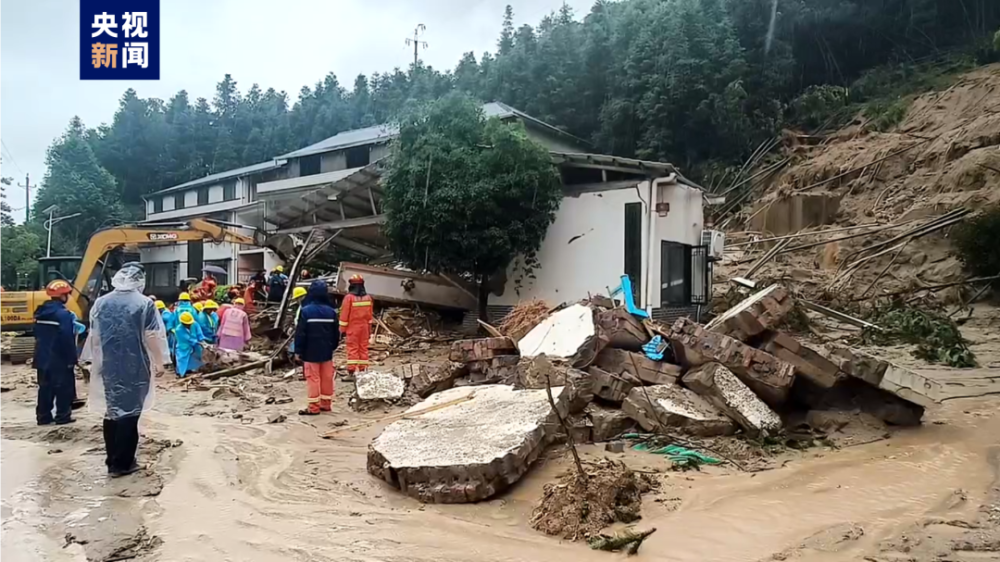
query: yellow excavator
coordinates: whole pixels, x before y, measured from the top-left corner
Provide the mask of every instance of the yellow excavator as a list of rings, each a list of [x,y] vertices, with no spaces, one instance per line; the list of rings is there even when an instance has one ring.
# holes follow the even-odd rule
[[[110,252],[125,247],[144,247],[181,242],[205,241],[218,243],[227,242],[247,245],[264,246],[263,235],[256,231],[252,237],[207,220],[194,219],[180,225],[130,225],[107,228],[92,234],[83,257],[52,257],[39,259],[39,272],[31,291],[0,292],[0,325],[3,332],[20,332],[12,339],[9,353],[11,363],[23,363],[33,355],[34,349],[33,327],[35,310],[48,299],[44,290],[47,283],[55,279],[63,279],[71,282],[74,289],[66,305],[82,323],[88,323],[90,306],[97,298],[111,289],[111,279],[117,269],[111,265]]]

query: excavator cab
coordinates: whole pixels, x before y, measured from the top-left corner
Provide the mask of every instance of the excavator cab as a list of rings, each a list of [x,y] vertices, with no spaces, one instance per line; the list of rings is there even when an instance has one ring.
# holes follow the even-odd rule
[[[72,284],[75,280],[79,271],[82,260],[82,257],[74,256],[66,257],[48,257],[39,259],[38,279],[36,284],[31,290],[42,290],[50,282],[57,279],[67,280]]]

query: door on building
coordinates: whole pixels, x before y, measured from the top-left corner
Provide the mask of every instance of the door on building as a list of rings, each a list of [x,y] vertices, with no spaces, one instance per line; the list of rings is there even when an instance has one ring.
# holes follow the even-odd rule
[[[661,307],[670,307],[687,306],[691,304],[691,246],[675,242],[661,241],[661,273],[660,278],[661,288]]]
[[[633,298],[640,307],[646,303],[641,303],[640,293],[642,274],[642,203],[625,203],[624,230],[624,273],[630,277],[633,294]]]
[[[204,265],[204,241],[192,241],[187,243],[188,255],[188,262],[187,273],[188,277],[195,277],[199,279],[202,277],[202,269]]]

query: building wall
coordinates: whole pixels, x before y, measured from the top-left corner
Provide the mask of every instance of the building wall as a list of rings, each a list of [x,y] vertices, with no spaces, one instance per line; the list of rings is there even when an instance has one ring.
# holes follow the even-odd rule
[[[250,202],[248,186],[249,182],[245,177],[230,181],[236,181],[235,190],[235,199],[228,201],[224,201],[224,184],[219,184],[208,186],[208,205],[198,205],[198,193],[200,188],[194,188],[161,196],[151,195],[146,203],[146,220],[162,220],[194,217],[237,208]],[[154,201],[155,197],[163,197],[163,212],[154,213]],[[185,204],[183,209],[176,209],[175,198],[183,198]]]
[[[525,279],[517,286],[517,263],[508,268],[501,295],[494,291],[489,302],[490,306],[505,307],[538,297],[552,305],[580,300],[591,294],[607,294],[609,289],[616,289],[624,272],[625,226],[625,205],[629,203],[643,204],[642,231],[642,279],[632,280],[639,288],[641,308],[653,309],[660,308],[660,241],[672,241],[694,246],[699,245],[703,224],[701,191],[673,183],[654,187],[648,182],[642,182],[632,189],[619,189],[568,196],[563,199],[554,223],[550,226],[537,257],[540,264],[534,271],[535,279]],[[670,210],[664,218],[655,213],[656,201],[670,202]],[[650,220],[654,230],[650,232]]]
[[[341,150],[323,154],[321,157],[320,168],[320,173],[336,171],[346,169],[346,152]]]
[[[656,186],[652,214],[655,228],[654,243],[647,253],[649,265],[647,287],[643,292],[649,295],[648,304],[653,308],[660,308],[661,260],[660,241],[672,241],[694,246],[700,245],[704,221],[703,216],[703,199],[701,191],[675,183]],[[656,202],[665,202],[671,205],[666,217],[659,216],[655,211]]]
[[[556,215],[555,221],[549,228],[538,255],[540,266],[534,270],[535,279],[523,279],[519,291],[516,285],[516,264],[508,268],[506,282],[501,295],[492,294],[488,304],[499,306],[515,304],[520,301],[539,298],[553,305],[585,298],[589,294],[607,294],[608,287],[615,288],[620,284],[620,278],[624,270],[625,203],[641,202],[635,189],[618,189],[564,198]],[[646,233],[648,224],[644,215],[642,232]]]
[[[578,153],[584,153],[592,151],[578,143],[573,142],[572,140],[551,131],[531,126],[526,124],[527,128],[528,136],[541,144],[551,151],[557,152]]]
[[[370,155],[370,162],[374,162],[385,157],[389,155],[390,151],[390,143],[381,143],[381,144],[372,145]]]

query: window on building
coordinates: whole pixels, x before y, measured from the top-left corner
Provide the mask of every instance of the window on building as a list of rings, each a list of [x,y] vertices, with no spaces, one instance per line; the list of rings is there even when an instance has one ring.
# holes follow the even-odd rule
[[[639,303],[642,269],[642,203],[625,203],[624,238],[624,273],[630,277],[634,299]]]
[[[350,148],[345,151],[346,155],[346,166],[348,169],[366,166],[370,163],[370,144],[361,146]]]
[[[163,197],[157,197],[153,199],[153,212],[158,213],[163,212]]]
[[[320,174],[320,155],[317,154],[303,157],[299,159],[299,176],[305,176]]]
[[[224,184],[223,189],[223,201],[231,201],[237,199],[236,192],[236,180]]]
[[[207,205],[209,202],[209,187],[203,187],[198,189],[197,194],[197,203],[199,206],[203,205]]]
[[[146,271],[149,287],[176,287],[179,281],[178,276],[178,262],[164,263],[144,264]]]
[[[660,278],[661,288],[661,306],[687,306],[691,304],[692,264],[692,247],[688,245],[666,241],[661,241],[661,274]]]
[[[185,194],[186,193],[182,192],[175,195],[174,198],[175,203],[174,206],[174,210],[185,209]]]

